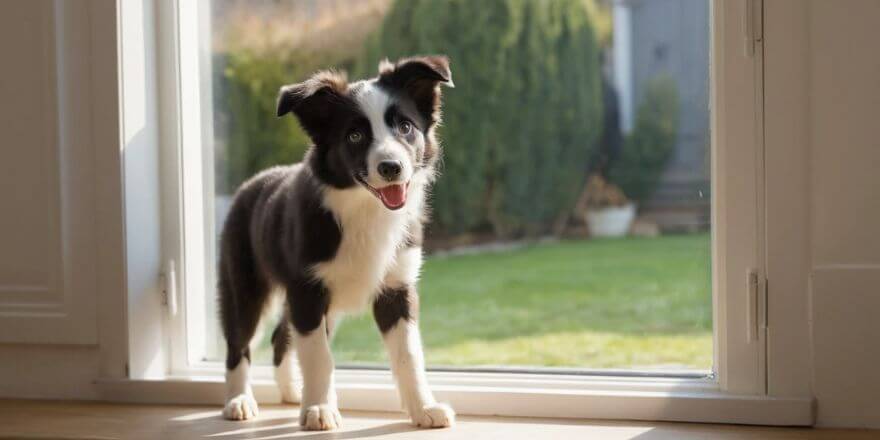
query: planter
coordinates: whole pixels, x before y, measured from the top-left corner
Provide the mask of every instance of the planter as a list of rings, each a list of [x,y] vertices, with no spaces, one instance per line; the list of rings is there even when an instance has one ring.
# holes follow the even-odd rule
[[[619,207],[610,207],[599,209],[588,209],[586,213],[586,218],[590,235],[593,237],[621,237],[626,235],[630,229],[635,218],[636,212],[636,207],[635,203],[630,203]]]

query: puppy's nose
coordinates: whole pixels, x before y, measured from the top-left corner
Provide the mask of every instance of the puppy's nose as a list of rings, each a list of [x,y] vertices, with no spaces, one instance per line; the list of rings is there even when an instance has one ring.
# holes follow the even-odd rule
[[[402,166],[400,162],[396,160],[387,160],[381,161],[378,165],[378,172],[384,179],[388,181],[392,181],[398,178],[402,170]]]

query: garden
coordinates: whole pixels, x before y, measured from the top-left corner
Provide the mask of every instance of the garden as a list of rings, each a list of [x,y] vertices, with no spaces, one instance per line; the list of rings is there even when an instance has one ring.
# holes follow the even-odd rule
[[[537,244],[506,251],[428,258],[420,285],[422,333],[427,363],[436,366],[529,366],[656,369],[661,368],[710,370],[712,363],[712,321],[711,298],[707,293],[710,277],[704,262],[710,255],[709,237],[705,233],[663,237],[565,241]],[[369,315],[343,321],[333,346],[337,362],[345,364],[382,362],[385,358],[378,333]]]
[[[316,70],[332,67],[348,71],[350,79],[373,76],[379,60],[415,54],[444,53],[451,58],[456,88],[444,90],[443,124],[439,130],[444,149],[440,176],[431,194],[432,218],[426,234],[426,261],[419,287],[422,309],[420,317],[428,364],[435,366],[542,366],[546,367],[710,369],[712,364],[711,247],[707,229],[672,235],[655,227],[644,228],[643,206],[650,204],[667,164],[674,154],[680,117],[678,84],[668,75],[651,76],[638,98],[632,130],[621,132],[615,90],[607,73],[613,36],[610,1],[600,0],[399,0],[371,0],[356,7],[331,9],[319,21],[326,26],[294,38],[271,38],[278,23],[237,19],[241,26],[227,26],[214,44],[215,189],[219,208],[241,181],[265,167],[299,161],[310,142],[293,118],[276,119],[274,109],[278,87],[301,80]],[[333,342],[338,364],[372,364],[384,362],[380,339],[369,315],[345,319]],[[286,12],[293,16],[321,3],[291,1],[288,9],[271,11],[281,23]],[[214,0],[213,5],[226,5],[228,15],[256,13],[232,0]],[[265,342],[256,351],[257,359],[265,358]]]

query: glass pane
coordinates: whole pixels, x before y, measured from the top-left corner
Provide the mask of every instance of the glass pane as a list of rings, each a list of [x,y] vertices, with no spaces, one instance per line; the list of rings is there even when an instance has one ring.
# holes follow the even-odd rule
[[[708,370],[712,368],[709,89],[709,0],[556,0],[552,1],[466,0],[279,0],[267,1],[211,0],[216,222],[221,225],[233,190],[245,179],[266,167],[299,161],[310,142],[293,118],[275,118],[275,100],[279,86],[304,80],[315,71],[332,67],[347,71],[352,80],[374,76],[379,59],[439,52],[450,55],[456,88],[444,90],[443,165],[431,199],[433,215],[425,239],[426,260],[419,285],[425,353],[429,366],[602,368],[652,370]],[[338,364],[384,364],[386,357],[372,318],[367,314],[344,319],[332,344]],[[222,360],[224,346],[216,321],[215,301],[208,301],[208,359]],[[270,361],[269,330],[254,347],[257,362]],[[270,330],[278,318],[270,318],[264,327]]]

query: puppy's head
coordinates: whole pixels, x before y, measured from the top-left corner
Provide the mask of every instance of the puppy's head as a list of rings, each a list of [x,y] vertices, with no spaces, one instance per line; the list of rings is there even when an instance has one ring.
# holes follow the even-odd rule
[[[444,56],[427,56],[403,59],[396,63],[380,62],[378,77],[349,84],[344,74],[332,71],[319,72],[304,82],[281,87],[276,115],[294,114],[315,144],[308,160],[317,177],[327,184],[337,188],[347,188],[358,185],[378,198],[387,209],[395,210],[404,206],[410,182],[421,173],[431,177],[439,153],[434,131],[440,117],[440,84],[452,85],[448,59]]]

